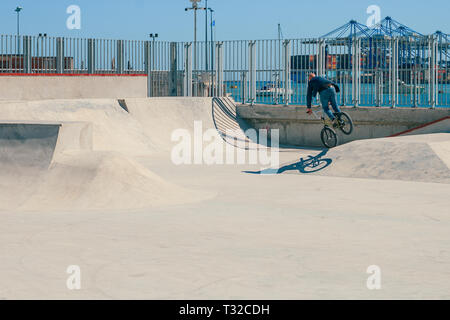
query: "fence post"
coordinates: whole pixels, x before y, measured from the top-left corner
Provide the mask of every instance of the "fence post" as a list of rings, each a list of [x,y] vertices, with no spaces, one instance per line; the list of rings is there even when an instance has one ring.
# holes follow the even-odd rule
[[[117,63],[116,70],[117,74],[123,74],[124,68],[124,51],[123,40],[117,40]]]
[[[317,63],[316,68],[318,77],[319,76],[324,76],[325,74],[324,70],[325,70],[324,64],[325,58],[325,51],[324,40],[322,39],[320,39],[318,43],[317,54]]]
[[[95,39],[88,39],[88,72],[89,74],[93,74],[96,72],[95,67],[96,62],[95,59],[96,58],[95,53]]]
[[[218,98],[224,96],[224,69],[223,48],[223,42],[217,42],[216,45],[216,60],[215,64],[217,80],[217,88],[216,92]]]
[[[56,73],[60,74],[64,73],[65,66],[64,59],[64,54],[65,56],[64,49],[64,38],[58,37],[56,40]]]
[[[247,75],[245,71],[241,73],[241,84],[242,104],[246,104],[247,100]]]
[[[177,48],[177,43],[175,42],[171,42],[170,45],[170,62],[169,83],[169,96],[177,96],[178,94],[178,89],[177,91],[178,84],[178,80],[177,67],[178,63]]]
[[[291,93],[291,65],[290,44],[290,40],[285,40],[283,44],[284,48],[284,90],[285,88],[284,97],[284,104],[287,105],[290,103]]]
[[[153,88],[152,84],[153,80],[152,75],[152,61],[151,46],[151,42],[149,41],[145,41],[144,50],[144,52],[145,73],[147,76],[147,97],[152,97],[153,95]]]
[[[186,43],[185,46],[185,63],[184,84],[184,96],[187,97],[192,97],[192,84],[193,86],[192,79],[192,43]]]
[[[360,43],[360,39],[353,39],[352,65],[352,94],[354,107],[358,107],[359,106],[360,96],[360,81],[361,79],[360,74],[361,52]]]
[[[249,79],[249,101],[252,106],[256,101],[256,41],[251,41],[248,43],[249,47]]]
[[[398,83],[398,38],[394,38],[391,42],[391,49],[392,54],[391,59],[391,64],[390,68],[391,74],[390,80],[391,82],[390,86],[391,100],[391,107],[395,109],[397,105]]]
[[[418,84],[419,75],[419,71],[417,71],[417,67],[413,65],[412,70],[412,82],[411,80],[413,87],[413,108],[416,108],[418,105],[418,90],[419,82]]]
[[[380,75],[380,71],[377,69],[374,74],[375,74],[375,105],[376,107],[380,107],[381,106],[382,98],[382,94],[383,90],[381,82],[382,75]]]
[[[23,59],[24,73],[28,74],[32,72],[32,40],[30,36],[24,36],[23,39],[23,55],[24,55]]]
[[[428,42],[430,55],[429,60],[429,86],[430,90],[429,95],[429,103],[431,108],[435,108],[437,103],[437,99],[438,95],[437,96],[438,83],[437,85],[438,79],[438,73],[436,69],[437,61],[437,47],[436,49],[437,43],[433,36],[429,36],[429,40]]]

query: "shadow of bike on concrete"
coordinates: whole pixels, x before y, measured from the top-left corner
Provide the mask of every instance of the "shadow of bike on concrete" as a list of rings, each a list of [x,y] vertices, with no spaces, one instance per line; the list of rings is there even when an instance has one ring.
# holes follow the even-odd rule
[[[319,154],[315,156],[311,156],[311,155],[306,158],[301,158],[300,161],[290,164],[285,165],[277,169],[271,168],[260,171],[244,171],[244,173],[252,174],[273,175],[278,174],[282,174],[289,171],[297,171],[303,174],[308,174],[318,172],[326,168],[332,164],[333,160],[329,158],[324,158],[328,152],[328,149],[325,149]]]

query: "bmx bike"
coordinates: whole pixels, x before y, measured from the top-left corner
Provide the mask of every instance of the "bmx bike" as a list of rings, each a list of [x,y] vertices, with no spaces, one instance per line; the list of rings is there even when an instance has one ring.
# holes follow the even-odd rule
[[[339,143],[339,138],[335,129],[339,129],[341,131],[346,135],[351,135],[353,131],[354,127],[353,122],[349,114],[343,112],[337,113],[333,113],[338,121],[334,126],[330,120],[326,119],[324,112],[320,111],[316,112],[312,111],[312,112],[317,119],[321,119],[324,126],[321,132],[321,140],[324,146],[328,148],[332,148],[336,147]]]

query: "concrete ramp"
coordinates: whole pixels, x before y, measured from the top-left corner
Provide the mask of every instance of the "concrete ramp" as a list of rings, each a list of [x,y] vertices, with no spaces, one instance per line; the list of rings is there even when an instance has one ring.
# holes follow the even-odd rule
[[[331,150],[327,153],[325,157],[333,160],[332,164],[319,173],[323,175],[345,177],[382,179],[427,182],[450,183],[450,134],[433,134],[369,140],[355,141]]]
[[[42,175],[50,165],[56,148],[60,128],[60,124],[51,124],[9,123],[4,122],[0,124],[0,209],[11,209],[16,207],[25,201],[35,192]]]
[[[215,128],[211,115],[212,98],[175,98],[171,97],[169,98],[131,99],[126,99],[126,105],[131,117],[136,120],[146,137],[148,143],[151,147],[153,153],[166,153],[171,150],[174,143],[171,139],[173,132],[177,130],[185,130],[191,134],[194,133],[195,122],[202,131]]]
[[[0,126],[0,209],[7,209],[16,208],[26,201],[34,193],[39,190],[39,186],[55,159],[62,153],[69,150],[92,150],[92,125],[88,123],[69,123],[21,121],[1,121]]]
[[[28,122],[50,124],[84,122],[92,123],[92,146],[94,150],[101,151],[114,151],[123,153],[132,156],[150,154],[155,149],[147,138],[139,121],[138,121],[122,108],[118,100],[110,99],[89,99],[87,100],[53,100],[31,101],[0,101],[0,122]],[[71,128],[75,128],[72,124]]]
[[[153,151],[157,153],[168,153],[172,148],[174,143],[171,139],[172,134],[177,130],[185,130],[191,135],[201,133],[211,129],[216,131],[216,138],[220,139],[233,146],[247,149],[261,147],[256,142],[245,135],[244,131],[250,128],[246,122],[237,115],[236,110],[236,106],[232,100],[227,98],[216,99],[208,98],[171,98],[133,99],[126,99],[126,106],[131,116],[139,121],[148,138],[149,142],[153,147]]]
[[[267,141],[268,136],[264,141],[258,137],[258,132],[249,126],[248,123],[237,114],[236,105],[234,101],[231,98],[226,97],[222,98],[214,98],[212,108],[212,116],[216,130],[225,142],[235,147],[248,150],[261,148],[265,148],[270,141]],[[259,141],[266,143],[264,145],[260,145]]]
[[[1,165],[20,166],[42,168],[48,168],[54,156],[68,150],[93,150],[92,137],[93,126],[90,122],[63,122],[15,121],[2,121],[0,124],[0,161]]]
[[[47,168],[51,163],[56,146],[61,125],[60,124],[14,123],[0,123],[0,163],[4,166]]]
[[[185,189],[163,179],[137,162],[119,153],[111,152],[97,152],[65,152],[55,159],[46,173],[42,175],[36,189],[24,203],[20,204],[18,209],[28,211],[51,210],[65,211],[78,210],[100,210],[104,209],[117,210],[147,208],[188,203],[199,201],[215,195],[214,193],[199,192]]]
[[[93,150],[93,124],[86,122],[42,122],[6,121],[0,124],[0,210],[23,210],[27,211],[54,210],[62,211],[80,209],[90,210],[103,209],[117,210],[160,206],[194,202],[213,196],[214,193],[205,193],[188,190],[163,180],[157,175],[122,153],[113,150],[107,151]]]
[[[188,190],[164,180],[156,174],[136,161],[136,156],[169,158],[176,142],[172,141],[174,131],[181,130],[193,138],[209,129],[221,144],[246,149],[262,147],[244,133],[250,128],[237,112],[233,101],[225,99],[214,101],[210,98],[154,98],[149,99],[129,99],[119,102],[115,100],[63,100],[31,102],[0,102],[0,118],[5,120],[0,128],[0,210],[9,209],[37,210],[44,209],[64,210],[75,209],[128,209],[194,202],[215,196],[209,192]],[[450,183],[450,134],[439,134],[356,141],[328,151],[323,157],[333,161],[330,165],[314,174],[333,176],[431,182]]]
[[[195,123],[200,124],[202,132],[211,129],[217,130],[217,136],[220,140],[225,137],[231,144],[243,140],[248,145],[252,144],[243,132],[250,127],[236,112],[236,107],[231,99],[225,99],[226,107],[222,108],[213,103],[212,98],[195,98],[163,97],[146,99],[142,98],[132,98],[123,100],[103,99],[72,100],[14,101],[0,101],[0,119],[4,121],[31,121],[43,123],[80,122],[92,122],[92,145],[94,150],[119,152],[131,156],[139,156],[166,153],[171,150],[174,143],[171,139],[172,133],[178,129],[184,129],[193,135]],[[226,136],[226,130],[234,130],[230,138]]]

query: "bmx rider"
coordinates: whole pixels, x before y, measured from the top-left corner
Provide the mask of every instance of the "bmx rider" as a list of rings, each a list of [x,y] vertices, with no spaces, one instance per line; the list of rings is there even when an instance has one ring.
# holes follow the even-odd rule
[[[330,109],[329,105],[331,105],[335,113],[342,113],[337,103],[337,94],[340,90],[339,91],[339,86],[335,83],[322,77],[319,77],[312,73],[309,76],[308,88],[307,93],[307,102],[308,114],[312,114],[312,98],[317,96],[317,93],[319,93],[322,106],[324,111],[333,123],[334,127],[338,126],[338,121]]]

